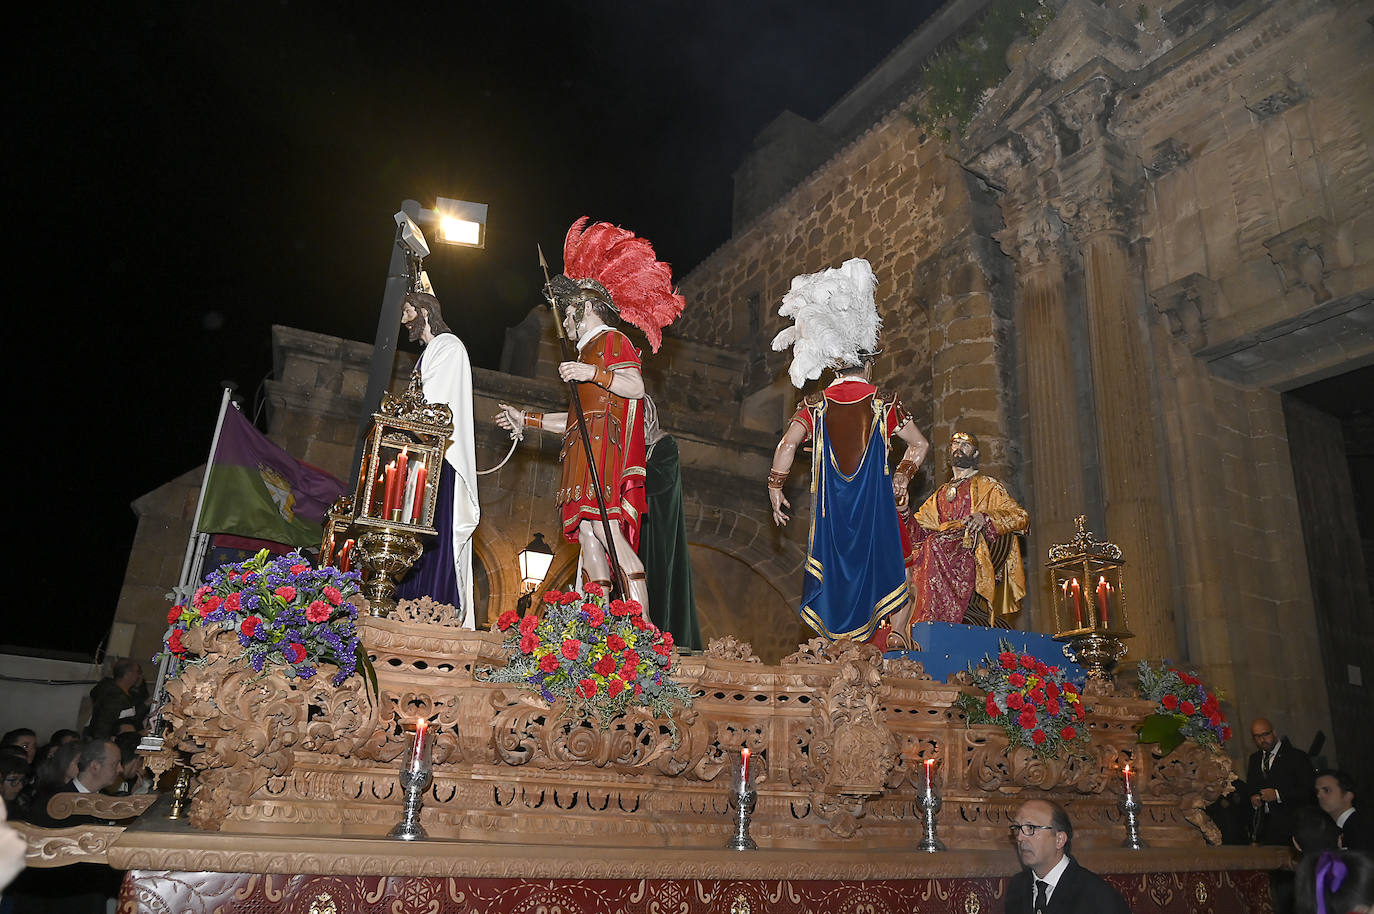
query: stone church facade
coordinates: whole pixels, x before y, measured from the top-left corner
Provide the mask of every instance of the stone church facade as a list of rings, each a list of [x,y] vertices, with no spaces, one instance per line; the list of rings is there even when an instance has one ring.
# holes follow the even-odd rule
[[[1285,397],[1286,391],[1374,363],[1374,160],[1374,32],[1369,4],[1331,0],[1185,0],[1178,2],[1064,1],[1043,33],[1012,48],[1009,75],[985,97],[975,119],[944,141],[908,116],[921,97],[920,65],[931,49],[974,26],[981,3],[953,0],[815,125],[790,114],[770,127],[737,176],[734,235],[680,281],[690,306],[646,368],[647,385],[682,450],[689,537],[705,636],[734,635],[774,662],[806,636],[793,611],[800,593],[808,482],[798,470],[787,489],[798,516],[781,532],[770,523],[764,484],[773,446],[798,398],[768,341],[783,327],[775,308],[792,277],[863,255],[874,265],[885,326],[877,382],[899,394],[935,448],[912,493],[920,499],[946,476],[942,452],[956,427],[981,438],[984,472],[1001,479],[1032,514],[1026,553],[1031,589],[1021,626],[1050,630],[1042,562],[1050,544],[1070,540],[1076,514],[1125,551],[1131,658],[1167,658],[1194,666],[1226,695],[1242,758],[1249,719],[1266,714],[1299,745],[1324,730],[1329,760],[1371,757],[1369,691],[1356,680],[1374,674],[1374,622],[1353,502],[1339,425]],[[346,478],[371,347],[280,326],[273,331],[277,366],[269,389],[272,437],[293,453]],[[490,620],[519,596],[515,557],[534,531],[552,534],[556,441],[527,439],[504,469],[481,480],[482,523],[477,536],[479,608]],[[168,569],[153,556],[189,524],[198,474],[191,473],[136,502],[141,524],[117,617],[135,654],[156,649]],[[487,418],[501,401],[562,409],[548,316],[534,313],[510,333],[501,371],[474,370],[479,468],[498,463],[509,441]],[[409,375],[411,356],[398,356],[396,385]]]

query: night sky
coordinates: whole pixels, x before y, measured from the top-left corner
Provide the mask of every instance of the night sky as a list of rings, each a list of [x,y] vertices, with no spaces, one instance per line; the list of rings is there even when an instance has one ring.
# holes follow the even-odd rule
[[[19,254],[10,269],[12,310],[21,316],[8,347],[14,471],[10,579],[21,583],[0,642],[90,655],[105,635],[117,600],[135,527],[132,500],[205,461],[223,380],[233,381],[253,405],[271,368],[270,326],[274,323],[370,342],[374,337],[394,229],[391,216],[408,197],[428,207],[438,195],[489,204],[489,241],[485,251],[439,247],[426,263],[449,322],[480,367],[497,368],[504,331],[538,302],[537,241],[557,268],[563,234],[577,216],[609,221],[643,234],[682,276],[730,236],[731,176],[758,131],[785,108],[816,119],[938,7],[936,0],[877,0],[849,5],[824,0],[590,0],[574,3],[404,5],[206,2],[55,5],[11,20],[8,185],[18,205],[9,212]]]

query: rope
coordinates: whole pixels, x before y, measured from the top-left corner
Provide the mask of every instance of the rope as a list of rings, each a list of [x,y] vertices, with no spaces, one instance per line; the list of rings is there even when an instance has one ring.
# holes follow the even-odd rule
[[[476,470],[477,475],[487,475],[502,469],[512,456],[516,447],[523,438],[523,428],[519,428],[510,430],[511,440],[511,446],[504,458],[495,466],[487,470]]]

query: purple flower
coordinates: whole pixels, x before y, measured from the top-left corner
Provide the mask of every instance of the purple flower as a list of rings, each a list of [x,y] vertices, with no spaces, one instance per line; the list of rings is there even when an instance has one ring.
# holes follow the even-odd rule
[[[301,666],[297,668],[298,675],[303,679],[310,679],[315,675],[317,671],[315,668],[308,666]]]
[[[250,664],[255,672],[261,672],[265,663],[266,655],[262,653],[256,653],[251,656]]]
[[[541,687],[540,691],[541,695],[545,701],[552,702],[556,699],[554,695],[547,687]]]

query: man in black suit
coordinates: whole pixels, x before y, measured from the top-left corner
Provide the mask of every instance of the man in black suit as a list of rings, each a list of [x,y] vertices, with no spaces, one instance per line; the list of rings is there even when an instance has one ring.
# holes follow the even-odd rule
[[[1374,849],[1374,825],[1367,816],[1361,815],[1354,805],[1355,799],[1355,784],[1352,777],[1343,771],[1332,769],[1325,769],[1318,772],[1315,778],[1315,790],[1318,804],[1324,812],[1332,818],[1341,830],[1341,845],[1344,849],[1370,851]]]
[[[1253,839],[1257,843],[1289,846],[1293,832],[1293,811],[1299,806],[1312,804],[1313,767],[1307,754],[1291,745],[1287,738],[1280,739],[1268,719],[1258,718],[1252,723],[1251,733],[1258,750],[1250,756],[1246,781],[1251,791],[1250,803],[1257,816],[1258,826]]]
[[[1118,891],[1099,876],[1083,868],[1071,856],[1072,824],[1063,808],[1049,801],[1031,800],[1020,806],[1010,830],[1023,870],[1009,880],[1005,908],[1006,914],[1130,914],[1130,909]]]
[[[62,828],[86,824],[109,824],[90,816],[78,815],[59,820],[51,817],[47,809],[48,801],[58,793],[96,793],[113,784],[117,783],[122,776],[120,752],[115,742],[109,739],[93,739],[82,743],[77,760],[78,772],[75,778],[54,790],[40,791],[35,797],[30,818],[32,824],[50,828]]]

